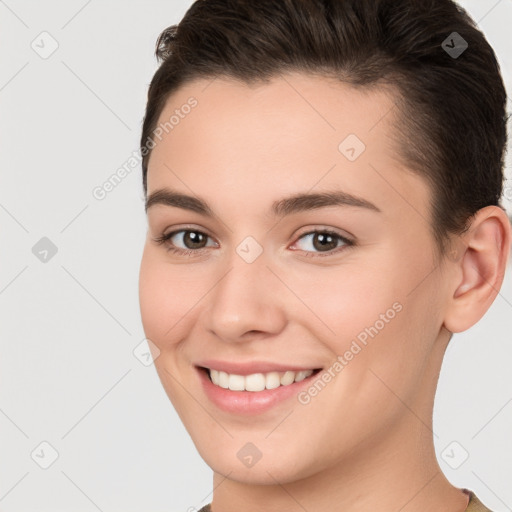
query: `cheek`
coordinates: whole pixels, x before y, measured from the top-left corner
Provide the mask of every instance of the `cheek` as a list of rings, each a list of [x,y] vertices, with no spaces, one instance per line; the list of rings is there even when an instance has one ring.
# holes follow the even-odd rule
[[[302,269],[298,270],[297,275],[290,275],[288,281],[298,296],[308,308],[301,312],[306,313],[310,326],[317,325],[320,339],[333,340],[329,342],[338,354],[347,349],[346,341],[355,338],[359,335],[362,339],[366,330],[375,324],[380,331],[397,317],[397,311],[403,298],[393,278],[395,272],[393,268],[386,268],[369,265],[362,267],[340,265],[336,267],[311,269],[306,272]]]
[[[350,392],[361,398],[389,394],[372,371],[398,390],[412,386],[427,358],[431,340],[436,337],[425,330],[432,317],[425,318],[425,294],[434,293],[428,286],[411,294],[420,274],[416,269],[405,269],[398,257],[382,257],[378,262],[374,261],[360,267],[332,267],[327,271],[309,272],[306,278],[296,279],[294,289],[311,311],[305,317],[311,330],[314,325],[317,338],[330,350],[334,362],[341,355],[344,378],[338,381],[340,386],[350,386]]]
[[[183,271],[179,265],[170,265],[152,248],[145,247],[141,262],[139,280],[139,300],[142,322],[146,336],[162,349],[165,344],[171,343],[178,338],[179,332],[183,330],[184,321],[190,311],[201,295],[200,283],[195,278],[192,282],[183,278]]]

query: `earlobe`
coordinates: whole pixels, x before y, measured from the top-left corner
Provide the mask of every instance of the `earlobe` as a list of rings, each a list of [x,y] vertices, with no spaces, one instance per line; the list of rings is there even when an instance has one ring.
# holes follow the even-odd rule
[[[450,332],[462,332],[474,325],[487,311],[496,297],[503,282],[509,255],[511,239],[511,228],[509,219],[504,210],[497,206],[488,206],[478,211],[475,215],[468,230],[455,242],[460,256],[451,263],[457,266],[453,294],[446,312],[444,325]]]

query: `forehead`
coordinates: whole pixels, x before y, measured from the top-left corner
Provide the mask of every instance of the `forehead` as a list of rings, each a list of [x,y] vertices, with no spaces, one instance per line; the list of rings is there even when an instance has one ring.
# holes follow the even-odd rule
[[[290,145],[296,145],[298,141],[307,139],[317,147],[324,140],[324,146],[331,148],[350,134],[356,134],[366,146],[372,146],[374,150],[383,149],[387,136],[391,135],[391,123],[397,114],[392,90],[382,86],[371,89],[356,88],[329,78],[290,72],[266,82],[259,82],[251,85],[223,77],[197,80],[184,86],[169,97],[157,123],[162,127],[172,118],[172,126],[162,135],[173,134],[168,144],[177,146],[185,138],[188,146],[196,145],[214,150],[222,141],[223,151],[239,151],[242,147],[246,153],[256,150],[262,158],[261,144],[266,143],[267,155],[270,149],[281,153]],[[187,107],[192,97],[198,103],[192,108]],[[230,142],[229,148],[224,143],[228,138]],[[338,143],[333,147],[338,151]],[[277,133],[280,139],[275,139]]]
[[[255,192],[269,196],[269,202],[275,197],[300,190],[337,186],[359,195],[363,192],[378,205],[388,202],[390,207],[405,209],[407,203],[398,196],[413,197],[427,207],[426,184],[404,167],[395,148],[393,124],[397,120],[398,110],[391,90],[383,88],[361,89],[324,77],[291,73],[277,77],[266,83],[248,85],[227,78],[203,79],[189,83],[169,97],[158,122],[161,132],[150,159],[148,174],[148,192],[167,186],[184,190],[184,185],[200,195],[222,194],[220,189],[240,195],[240,203],[254,200]]]

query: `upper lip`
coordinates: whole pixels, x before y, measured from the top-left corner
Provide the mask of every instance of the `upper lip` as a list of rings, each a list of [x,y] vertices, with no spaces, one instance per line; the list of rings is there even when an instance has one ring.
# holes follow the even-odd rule
[[[243,375],[248,375],[258,373],[278,372],[295,371],[303,371],[319,369],[321,368],[318,366],[304,366],[293,364],[287,364],[261,361],[239,362],[233,362],[217,360],[206,360],[196,364],[196,366],[223,371],[230,374]]]

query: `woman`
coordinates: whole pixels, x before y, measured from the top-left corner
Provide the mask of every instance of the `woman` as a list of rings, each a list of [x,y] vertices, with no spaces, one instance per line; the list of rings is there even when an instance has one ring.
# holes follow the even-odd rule
[[[436,510],[455,512],[488,510],[469,489],[454,487],[440,470],[433,443],[432,414],[436,387],[443,356],[453,333],[466,331],[486,313],[502,285],[510,246],[510,224],[500,202],[506,132],[506,94],[494,52],[465,11],[450,0],[262,0],[199,0],[192,5],[179,25],[163,31],[156,46],[161,65],[151,81],[141,143],[144,188],[149,229],[140,270],[140,306],[145,333],[159,355],[155,363],[161,382],[203,459],[213,469],[214,499],[202,511],[318,511],[323,510],[405,512]],[[446,447],[446,457],[464,459],[464,444],[457,441]]]

